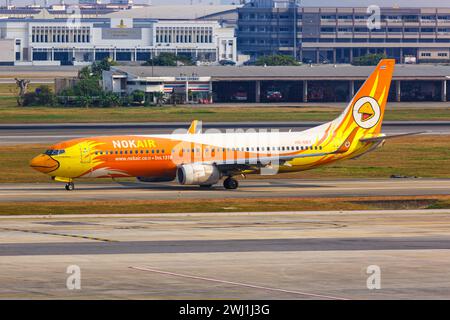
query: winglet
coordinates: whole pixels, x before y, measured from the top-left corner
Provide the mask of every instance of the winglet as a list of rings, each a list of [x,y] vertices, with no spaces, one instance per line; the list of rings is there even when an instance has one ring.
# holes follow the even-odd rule
[[[191,134],[196,134],[201,133],[202,129],[202,121],[197,120],[193,120],[188,130],[188,133]]]

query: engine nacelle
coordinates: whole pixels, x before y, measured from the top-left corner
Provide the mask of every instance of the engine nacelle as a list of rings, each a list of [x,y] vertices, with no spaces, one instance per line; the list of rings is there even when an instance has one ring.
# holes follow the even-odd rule
[[[178,166],[177,173],[177,180],[180,184],[185,185],[211,185],[216,184],[220,180],[221,176],[220,172],[215,165],[189,164]]]

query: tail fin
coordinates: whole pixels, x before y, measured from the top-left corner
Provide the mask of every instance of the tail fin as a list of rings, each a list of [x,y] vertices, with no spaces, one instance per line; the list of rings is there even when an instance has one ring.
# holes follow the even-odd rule
[[[371,74],[358,91],[342,114],[336,119],[333,122],[336,134],[342,136],[347,136],[357,128],[358,134],[358,138],[380,134],[385,109],[388,96],[395,63],[395,59],[382,59]]]

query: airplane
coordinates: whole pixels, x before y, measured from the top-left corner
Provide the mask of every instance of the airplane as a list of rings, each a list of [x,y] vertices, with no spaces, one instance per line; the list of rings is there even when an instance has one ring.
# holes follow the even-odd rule
[[[50,176],[53,180],[66,183],[65,188],[70,191],[75,189],[74,180],[80,178],[107,178],[136,177],[139,181],[152,182],[176,181],[182,185],[197,185],[201,187],[210,187],[216,184],[224,177],[223,186],[227,189],[238,189],[238,181],[234,178],[239,175],[293,172],[312,169],[338,161],[359,157],[382,146],[387,139],[418,133],[388,135],[381,133],[382,123],[395,63],[394,59],[382,59],[342,113],[334,120],[300,132],[209,132],[202,132],[200,122],[194,120],[187,132],[167,134],[99,136],[75,139],[55,144],[42,154],[35,157],[30,161],[30,166],[34,169]]]

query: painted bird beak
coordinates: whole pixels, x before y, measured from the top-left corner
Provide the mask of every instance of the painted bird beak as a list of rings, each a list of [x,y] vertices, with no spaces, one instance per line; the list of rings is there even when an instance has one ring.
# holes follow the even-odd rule
[[[40,172],[45,173],[49,173],[59,168],[59,162],[55,160],[49,156],[44,154],[42,154],[33,158],[30,162],[30,167]]]

